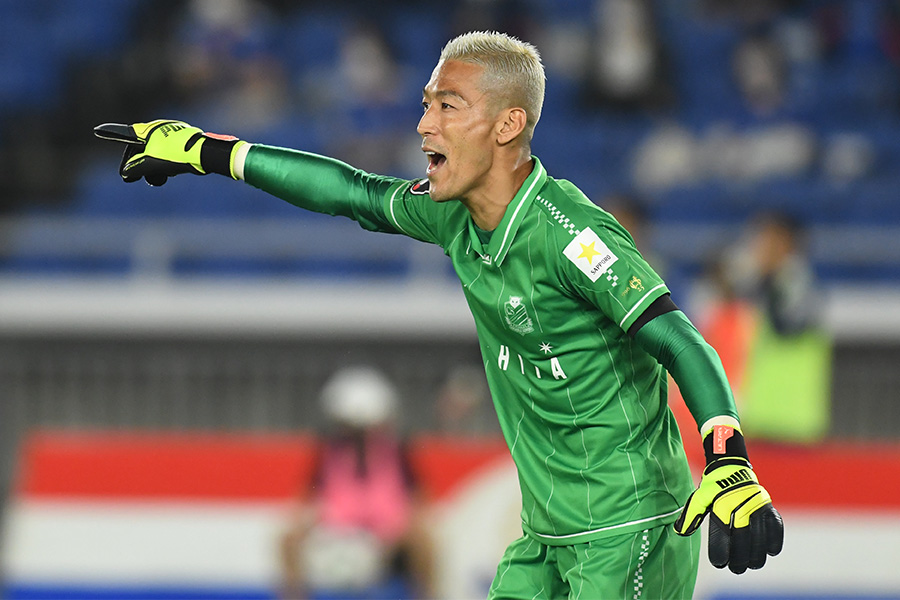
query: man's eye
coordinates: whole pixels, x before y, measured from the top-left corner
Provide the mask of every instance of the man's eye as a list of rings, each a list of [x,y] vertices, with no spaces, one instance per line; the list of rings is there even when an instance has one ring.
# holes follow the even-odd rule
[[[429,103],[423,101],[422,104],[423,111],[427,111],[427,110],[429,107]]]
[[[445,102],[441,103],[441,108],[445,110],[448,109],[454,108],[453,106]]]

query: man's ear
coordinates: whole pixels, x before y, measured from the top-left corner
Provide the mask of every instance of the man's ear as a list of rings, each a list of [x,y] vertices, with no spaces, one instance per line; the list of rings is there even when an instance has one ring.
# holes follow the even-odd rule
[[[502,112],[498,121],[497,132],[497,140],[500,145],[505,145],[517,138],[525,129],[527,120],[527,116],[524,109],[518,107],[506,109]]]

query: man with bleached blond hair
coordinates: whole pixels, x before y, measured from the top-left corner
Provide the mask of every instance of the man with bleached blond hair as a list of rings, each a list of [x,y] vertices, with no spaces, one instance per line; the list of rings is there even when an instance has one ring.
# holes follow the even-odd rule
[[[530,148],[544,96],[544,71],[536,48],[501,32],[471,32],[449,41],[422,93],[423,114],[417,127],[428,162],[424,179],[413,181],[369,174],[327,157],[207,134],[184,123],[170,120],[97,127],[98,136],[129,142],[119,171],[125,181],[144,179],[157,186],[178,173],[225,174],[306,209],[355,219],[365,229],[404,235],[441,246],[453,264],[475,320],[488,381],[501,427],[518,471],[522,497],[522,537],[507,547],[489,592],[489,598],[690,598],[698,569],[699,539],[694,533],[710,512],[709,559],[737,573],[760,567],[782,548],[783,522],[750,467],[734,401],[718,357],[674,303],[664,282],[639,254],[629,233],[569,181],[552,178]],[[677,382],[702,435],[708,464],[695,492],[677,425],[666,403],[667,370]]]

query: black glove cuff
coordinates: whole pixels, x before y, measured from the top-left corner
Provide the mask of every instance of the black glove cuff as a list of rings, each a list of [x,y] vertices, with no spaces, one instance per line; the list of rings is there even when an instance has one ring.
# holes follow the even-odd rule
[[[740,457],[749,461],[749,459],[743,435],[738,429],[725,426],[715,426],[712,431],[704,438],[703,443],[707,465],[715,460],[727,457]],[[725,436],[730,432],[730,437]]]
[[[232,178],[231,163],[231,157],[234,146],[241,140],[236,138],[228,139],[222,139],[204,134],[204,140],[200,150],[200,160],[201,166],[206,173],[215,173],[227,176]]]

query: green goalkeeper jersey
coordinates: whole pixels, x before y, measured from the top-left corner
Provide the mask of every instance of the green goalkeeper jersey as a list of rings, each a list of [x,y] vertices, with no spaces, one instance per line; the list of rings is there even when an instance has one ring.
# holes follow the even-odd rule
[[[592,203],[570,182],[549,177],[537,157],[532,172],[507,208],[501,223],[491,234],[477,229],[467,209],[459,202],[434,203],[428,196],[428,180],[416,182],[340,170],[332,160],[335,177],[321,177],[300,195],[291,190],[290,178],[284,176],[283,150],[255,146],[249,153],[245,170],[247,182],[309,209],[352,217],[368,229],[402,234],[441,246],[454,266],[475,321],[488,382],[501,428],[518,471],[522,497],[522,519],[525,532],[550,545],[565,545],[636,531],[673,521],[694,488],[676,423],[667,405],[667,372],[625,333],[652,301],[669,292],[663,281],[643,259],[630,236],[612,216]]]

